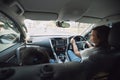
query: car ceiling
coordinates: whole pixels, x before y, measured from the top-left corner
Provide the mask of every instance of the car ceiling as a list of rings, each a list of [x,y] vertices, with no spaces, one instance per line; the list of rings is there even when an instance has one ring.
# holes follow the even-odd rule
[[[64,21],[68,20],[69,22],[69,20],[82,22],[98,22],[104,19],[108,20],[109,17],[114,17],[118,16],[117,18],[119,17],[120,13],[120,9],[119,7],[120,1],[118,0],[16,0],[21,6],[21,7],[24,11],[23,16],[24,14],[25,18],[37,20],[66,20]],[[116,19],[115,17],[114,19]]]

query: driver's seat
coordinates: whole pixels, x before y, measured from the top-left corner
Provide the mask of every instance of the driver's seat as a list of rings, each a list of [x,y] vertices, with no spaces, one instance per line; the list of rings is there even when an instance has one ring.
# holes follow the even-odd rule
[[[120,57],[120,36],[119,38],[120,32],[120,22],[114,24],[113,25],[110,32],[109,39],[109,43],[111,47],[111,49],[107,51],[100,51],[100,53],[95,54],[97,55],[91,56],[88,58],[90,59],[82,63],[86,67],[84,72],[85,74],[86,79],[84,80],[120,80],[120,75],[119,77],[120,71],[120,61],[119,63]]]
[[[108,58],[108,63],[107,64],[103,64],[103,66],[106,65],[104,66],[109,68],[107,69],[106,67],[106,70],[100,71],[98,73],[94,74],[94,77],[93,75],[92,80],[120,80],[120,74],[119,76],[120,72],[120,61],[119,63],[120,59],[120,36],[119,38],[120,30],[120,22],[116,23],[114,23],[111,29],[109,37],[109,43],[111,47],[111,49],[109,53],[107,53],[107,55],[103,57],[103,59]]]
[[[112,53],[116,56],[115,59],[113,66],[111,70],[110,75],[108,79],[111,80],[120,80],[120,36],[119,38],[120,32],[120,22],[116,22],[118,23],[114,23],[111,30],[109,38],[109,42],[112,47]]]

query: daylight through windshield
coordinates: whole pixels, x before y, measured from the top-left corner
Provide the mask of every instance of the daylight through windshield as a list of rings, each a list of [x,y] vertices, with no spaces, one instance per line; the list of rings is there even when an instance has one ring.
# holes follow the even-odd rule
[[[48,35],[46,36],[51,35],[81,35],[82,34],[87,30],[91,29],[91,28],[93,24],[84,23],[80,23],[71,21],[67,22],[68,24],[69,22],[70,26],[69,28],[65,28],[57,27],[56,25],[56,21],[42,21],[28,20],[28,19],[24,21],[26,26],[28,30],[28,34],[31,36],[36,36],[45,35],[43,36]]]

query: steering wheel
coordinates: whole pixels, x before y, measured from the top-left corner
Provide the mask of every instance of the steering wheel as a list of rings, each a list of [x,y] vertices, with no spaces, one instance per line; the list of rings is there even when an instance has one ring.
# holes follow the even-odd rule
[[[88,45],[86,42],[86,40],[83,36],[77,35],[78,36],[73,36],[69,37],[69,43],[68,48],[69,50],[73,50],[72,47],[71,43],[70,42],[70,41],[73,37],[79,50],[83,50],[90,47]]]

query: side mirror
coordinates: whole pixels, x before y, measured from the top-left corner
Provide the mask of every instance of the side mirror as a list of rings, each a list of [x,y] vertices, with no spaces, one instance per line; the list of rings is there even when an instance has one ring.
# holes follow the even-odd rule
[[[17,35],[10,33],[12,34],[8,34],[2,35],[0,37],[0,43],[5,44],[9,44],[14,43],[20,39],[17,37]]]
[[[57,27],[65,28],[69,28],[70,26],[70,24],[63,21],[57,21],[56,24]]]

